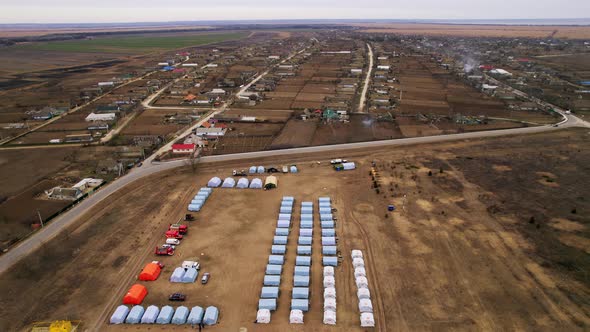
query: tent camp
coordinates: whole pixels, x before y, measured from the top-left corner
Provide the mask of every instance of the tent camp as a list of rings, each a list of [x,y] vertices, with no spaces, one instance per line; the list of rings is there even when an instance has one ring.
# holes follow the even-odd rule
[[[145,311],[141,319],[141,323],[144,324],[153,324],[155,323],[157,318],[160,311],[158,307],[154,305],[150,305]]]
[[[132,308],[127,316],[126,320],[125,318],[125,323],[130,324],[136,324],[140,323],[141,319],[143,316],[145,309],[142,307],[144,306],[136,305],[132,307]]]
[[[324,289],[324,299],[331,298],[336,298],[336,289],[333,287],[329,287]]]
[[[275,235],[278,236],[288,236],[289,234],[289,229],[287,228],[277,228],[275,231]]]
[[[181,267],[177,267],[173,272],[170,277],[170,282],[177,283],[178,283],[182,282],[182,278],[184,275],[185,274],[185,270]]]
[[[225,188],[231,188],[235,187],[236,182],[235,181],[232,177],[227,177],[223,182],[222,186],[220,187]]]
[[[302,236],[313,236],[313,229],[300,229],[299,235]]]
[[[298,287],[308,287],[310,283],[310,276],[305,276],[295,275],[294,278],[293,286]]]
[[[322,237],[322,245],[327,246],[332,246],[336,245],[336,238],[334,237]]]
[[[277,310],[276,309],[277,306],[276,299],[260,299],[259,302],[258,307],[259,311],[261,309],[267,309],[271,311]]]
[[[324,288],[331,287],[335,287],[335,277],[333,276],[324,276],[323,279],[323,284]]]
[[[265,180],[264,188],[268,190],[268,189],[272,189],[277,187],[278,185],[278,180],[276,176],[270,175],[271,176],[267,176]]]
[[[301,245],[297,247],[297,255],[311,255],[312,253],[312,246],[309,246]]]
[[[375,325],[374,317],[372,313],[361,313],[360,317],[361,327],[374,327]]]
[[[324,221],[333,220],[333,216],[330,212],[329,214],[320,214],[320,221]]]
[[[273,244],[278,245],[286,245],[288,237],[286,236],[274,236],[273,240]]]
[[[272,245],[271,250],[271,254],[279,254],[284,255],[286,252],[286,246],[284,245]]]
[[[171,320],[174,313],[174,311],[173,307],[169,306],[165,306],[161,308],[161,309],[157,319],[156,318],[156,323],[159,324],[169,324]]]
[[[254,178],[250,183],[249,188],[252,189],[262,189],[262,180],[258,178]]]
[[[335,311],[336,311],[336,299],[332,298],[326,298],[328,299],[324,299],[324,311],[330,310]]]
[[[355,278],[358,277],[362,277],[360,276],[366,277],[366,272],[365,268],[361,267],[357,267],[356,269],[355,267],[354,274]]]
[[[284,263],[284,256],[282,255],[269,255],[268,263],[270,264],[274,264],[283,265]]]
[[[312,237],[308,237],[300,236],[298,240],[298,244],[301,245],[311,245],[312,243]]]
[[[312,229],[313,227],[313,222],[311,221],[306,220],[302,220],[300,223],[300,227],[306,229]]]
[[[143,300],[147,294],[147,290],[145,286],[138,284],[134,284],[128,291],[124,297],[123,300],[123,304],[132,304],[136,305],[141,304]]]
[[[112,315],[110,319],[110,324],[120,324],[124,323],[126,318],[129,313],[130,309],[127,306],[123,305],[119,305]]]
[[[261,292],[260,298],[271,298],[275,299],[278,298],[279,294],[279,287],[269,286],[264,286],[266,287],[262,287]]]
[[[293,173],[298,173],[298,170],[296,166],[295,165],[291,165],[293,166],[290,166],[290,172]]]
[[[307,312],[309,308],[309,301],[306,299],[292,299],[291,302],[291,309],[294,310],[300,310],[303,312]]]
[[[271,315],[270,310],[266,309],[259,309],[257,313],[256,319],[256,323],[265,324],[266,324],[270,323],[271,319]]]
[[[265,173],[265,168],[262,166],[258,166],[257,168],[257,172],[258,174],[262,174]]]
[[[269,275],[280,275],[282,271],[282,265],[278,265],[268,264],[266,268],[266,274]]]
[[[189,309],[185,306],[179,306],[176,310],[172,318],[171,323],[177,325],[181,325],[186,323],[187,318],[189,314]]]
[[[236,187],[242,189],[248,188],[249,186],[249,181],[248,179],[243,177],[238,180]]]
[[[372,303],[370,299],[360,299],[359,302],[359,310],[361,313],[366,312],[373,312],[373,308]]]
[[[364,269],[364,260],[361,258],[353,258],[353,266],[355,269],[359,267],[363,267]]]
[[[337,257],[329,256],[325,256],[322,258],[322,262],[323,266],[337,266],[338,264],[338,259]]]
[[[324,266],[323,271],[323,276],[334,276],[334,267],[330,266]]]
[[[352,250],[352,254],[351,255],[352,259],[359,258],[361,258],[362,260],[363,256],[362,251],[358,250]]]
[[[266,286],[279,286],[280,284],[281,277],[278,275],[266,275],[264,276],[263,285]]]
[[[296,256],[296,261],[295,265],[298,266],[311,266],[311,256]]]
[[[194,283],[198,275],[198,270],[194,268],[188,268],[187,270],[182,277],[181,280],[182,283]]]
[[[322,237],[327,236],[335,236],[335,230],[332,228],[322,228],[321,233]]]
[[[203,323],[206,325],[213,325],[217,324],[218,316],[219,316],[219,312],[217,308],[213,306],[210,306],[206,308],[205,313],[203,319]]]
[[[249,169],[249,174],[253,174],[257,173],[257,167],[255,166],[251,166]]]
[[[335,325],[336,323],[336,312],[331,310],[325,310],[324,313],[323,319],[323,323],[327,325]]]
[[[290,221],[292,216],[291,217],[291,213],[279,213],[278,220],[285,220]]]
[[[336,255],[337,253],[337,247],[335,246],[323,246],[322,249],[322,254],[325,255]]]
[[[196,306],[192,308],[190,313],[187,319],[187,324],[201,324],[204,313],[204,309],[200,306]]]
[[[357,286],[357,288],[368,288],[368,281],[366,277],[361,277],[363,276],[355,278],[355,282]]]
[[[332,220],[323,220],[325,221],[321,221],[320,224],[322,229],[334,229],[335,225],[334,221]]]
[[[292,309],[294,310],[291,310],[289,320],[291,325],[292,324],[303,324],[303,313],[302,311],[297,309]]]
[[[309,288],[307,287],[293,287],[292,294],[292,298],[295,299],[308,299],[309,297]]]
[[[294,275],[299,276],[309,276],[310,274],[310,267],[308,266],[295,266],[294,273]]]
[[[215,188],[220,186],[222,182],[220,178],[218,177],[212,177],[208,182],[207,186],[211,188]]]
[[[370,299],[370,292],[368,288],[359,288],[357,291],[357,296],[359,300],[362,299]]]
[[[277,228],[289,228],[290,226],[290,221],[288,220],[278,220],[277,223]]]

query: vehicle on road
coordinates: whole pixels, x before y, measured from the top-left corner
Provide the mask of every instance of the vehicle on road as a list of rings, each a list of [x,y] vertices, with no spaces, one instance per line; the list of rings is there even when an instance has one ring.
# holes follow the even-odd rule
[[[137,167],[140,167],[144,164],[141,162],[137,164]]]
[[[169,296],[169,301],[185,301],[186,299],[186,295],[181,293],[174,293]]]
[[[162,262],[158,261],[154,261],[150,262],[153,264],[157,264],[162,270],[165,266]]]
[[[201,279],[201,283],[203,284],[207,284],[210,278],[210,273],[207,272],[206,274],[205,272]]]
[[[155,252],[156,255],[163,256],[167,256],[165,255],[172,256],[174,253],[174,248],[162,246],[163,247],[156,247]]]
[[[170,248],[175,249],[176,247],[175,245],[169,244],[164,244],[162,245],[161,246],[161,247],[166,248]]]

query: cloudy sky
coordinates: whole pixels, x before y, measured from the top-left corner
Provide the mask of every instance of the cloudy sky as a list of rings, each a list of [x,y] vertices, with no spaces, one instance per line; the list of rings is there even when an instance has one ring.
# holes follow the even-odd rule
[[[0,0],[0,23],[68,23],[175,21],[258,19],[398,19],[479,19],[542,18],[577,18],[590,16],[590,0],[293,0],[206,0],[99,0],[95,1],[81,0]]]

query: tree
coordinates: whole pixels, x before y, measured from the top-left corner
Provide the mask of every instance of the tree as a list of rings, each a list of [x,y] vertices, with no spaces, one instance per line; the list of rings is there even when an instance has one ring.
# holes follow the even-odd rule
[[[200,149],[196,149],[193,153],[191,153],[186,161],[187,165],[191,168],[191,172],[195,174],[198,168],[198,164],[200,160]]]

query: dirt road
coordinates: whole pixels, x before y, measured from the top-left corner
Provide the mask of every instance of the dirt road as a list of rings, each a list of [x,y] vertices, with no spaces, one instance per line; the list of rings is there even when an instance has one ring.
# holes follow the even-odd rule
[[[371,79],[371,75],[373,68],[373,64],[374,58],[372,49],[370,44],[368,42],[367,45],[367,55],[369,62],[368,67],[361,94],[359,102],[358,112],[361,113],[365,112],[366,97],[368,92],[368,87],[369,89]]]

